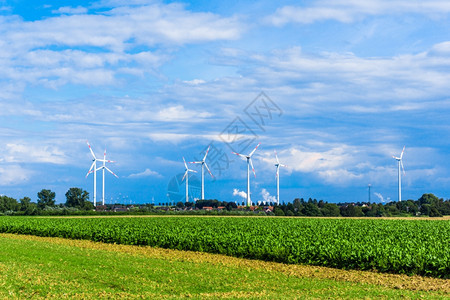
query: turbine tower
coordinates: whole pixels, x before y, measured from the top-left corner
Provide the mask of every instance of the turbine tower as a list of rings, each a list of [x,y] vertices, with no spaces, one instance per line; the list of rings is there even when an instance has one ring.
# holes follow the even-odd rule
[[[98,160],[95,155],[88,141],[86,141],[86,142],[93,157],[93,162],[87,174],[86,175],[86,179],[90,173],[94,173],[93,177],[94,183],[94,187],[93,198],[94,206],[96,206],[96,193],[97,189],[96,184],[96,172],[97,170],[96,163]]]
[[[276,150],[275,152],[275,155],[277,163],[275,164],[276,168],[276,172],[277,186],[277,202],[278,206],[280,204],[279,187],[279,168],[282,167],[288,167],[285,165],[280,163],[277,154]]]
[[[106,148],[105,148],[103,160],[97,160],[103,162],[103,165],[96,170],[102,170],[103,175],[102,182],[102,205],[105,205],[105,169],[117,178],[119,177],[114,173],[107,167],[106,166],[106,162],[111,163],[116,162],[114,161],[106,160]]]
[[[250,164],[255,177],[256,179],[256,175],[252,162],[251,157],[254,153],[261,143],[258,143],[258,144],[254,149],[249,155],[245,155],[234,152],[231,152],[247,160],[247,206],[250,206],[251,204],[250,191]]]
[[[189,176],[189,172],[197,172],[194,170],[189,169],[183,156],[183,159],[185,167],[185,173],[182,179],[183,181],[186,176],[186,203],[189,202],[189,182],[188,184]]]
[[[405,150],[405,146],[404,146],[402,151],[400,155],[400,157],[392,156],[393,158],[397,160],[398,164],[398,201],[400,202],[402,198],[401,197],[401,168],[403,172],[404,175],[405,173],[402,160],[403,155]]]
[[[191,162],[189,163],[197,164],[201,164],[201,179],[202,177],[201,184],[201,199],[203,200],[205,199],[204,194],[204,165],[213,179],[214,177],[211,172],[206,163],[206,158],[208,154],[210,147],[209,145],[204,157],[201,161],[197,161]]]

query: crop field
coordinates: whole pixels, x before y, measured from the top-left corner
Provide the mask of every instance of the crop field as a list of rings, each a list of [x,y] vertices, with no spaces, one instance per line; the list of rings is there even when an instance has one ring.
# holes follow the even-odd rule
[[[450,275],[450,221],[409,220],[319,219],[297,218],[250,218],[208,217],[90,218],[1,217],[0,222],[0,232],[75,239],[82,239],[100,242],[133,245],[142,245],[180,250],[187,250],[222,254],[230,256],[293,264],[306,264],[345,269],[374,270],[381,272],[423,275],[448,279]]]
[[[313,298],[340,299],[420,299],[449,299],[450,285],[448,280],[427,277],[387,274],[362,271],[348,271],[314,266],[292,265],[235,258],[222,255],[147,247],[100,243],[84,240],[77,240],[9,234],[0,234],[0,299],[7,299],[62,299],[66,298],[89,299],[124,299],[171,299],[175,298],[208,299],[226,298],[235,299],[309,299]]]

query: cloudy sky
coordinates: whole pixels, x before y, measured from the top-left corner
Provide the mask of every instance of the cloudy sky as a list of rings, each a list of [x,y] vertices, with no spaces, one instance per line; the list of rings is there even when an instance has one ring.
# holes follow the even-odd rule
[[[446,1],[384,0],[362,1],[197,1],[105,0],[86,2],[59,0],[38,1],[0,0],[0,193],[20,199],[26,195],[36,201],[36,193],[44,188],[55,191],[59,202],[65,202],[65,192],[71,187],[81,187],[93,194],[93,178],[85,176],[92,162],[86,139],[100,159],[107,147],[107,158],[116,161],[107,165],[119,178],[106,174],[106,202],[158,203],[181,199],[185,188],[180,176],[184,171],[183,156],[189,161],[201,159],[207,147],[212,146],[206,160],[214,176],[205,175],[205,197],[241,202],[246,190],[246,163],[230,151],[248,153],[261,142],[253,157],[257,177],[251,177],[252,201],[271,200],[276,193],[274,149],[282,162],[290,167],[280,170],[281,200],[290,201],[297,197],[322,199],[330,202],[363,201],[368,199],[368,183],[372,185],[371,201],[397,200],[397,164],[392,155],[399,155],[405,144],[403,188],[403,199],[417,199],[424,193],[432,192],[443,198],[450,198],[449,140],[450,81],[450,3]],[[194,170],[192,195],[198,195],[199,165],[189,165]],[[101,196],[101,172],[98,176],[98,200]]]

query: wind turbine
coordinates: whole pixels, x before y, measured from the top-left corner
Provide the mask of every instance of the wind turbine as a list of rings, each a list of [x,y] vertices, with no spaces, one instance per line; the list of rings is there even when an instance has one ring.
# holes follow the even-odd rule
[[[115,161],[106,160],[106,149],[105,147],[103,160],[98,160],[103,162],[103,165],[96,170],[102,170],[102,192],[102,205],[105,205],[105,169],[117,178],[119,177],[107,167],[106,166],[106,162],[110,163],[114,163]]]
[[[402,170],[404,175],[405,175],[404,167],[403,165],[402,158],[405,150],[405,146],[404,145],[402,152],[401,151],[400,157],[392,156],[393,158],[397,160],[398,164],[398,201],[400,202],[402,198],[401,197],[401,173],[400,166]]]
[[[189,178],[189,172],[197,172],[194,170],[189,169],[184,158],[183,156],[183,158],[184,163],[186,170],[185,168],[185,173],[182,179],[183,181],[186,176],[186,203],[189,202],[189,192],[188,194],[189,186],[188,180]]]
[[[204,157],[201,161],[197,161],[191,162],[189,163],[197,164],[201,164],[202,169],[201,178],[202,176],[201,187],[201,199],[203,200],[205,199],[204,194],[204,165],[213,179],[214,177],[211,172],[206,163],[206,158],[208,154],[210,147],[209,145]]]
[[[285,165],[280,163],[278,158],[276,150],[275,152],[274,150],[277,163],[275,164],[276,168],[276,172],[277,186],[277,202],[278,206],[280,204],[279,189],[279,168],[282,167],[288,167]]]
[[[245,155],[234,152],[231,152],[247,160],[247,206],[250,206],[251,204],[250,193],[250,164],[255,177],[256,179],[256,175],[252,162],[251,157],[254,153],[261,143],[258,143],[258,144],[254,149],[249,155]]]
[[[93,198],[94,206],[96,206],[96,190],[97,192],[96,183],[96,172],[97,170],[96,165],[97,159],[88,141],[86,141],[86,142],[93,157],[93,162],[87,174],[86,175],[86,179],[90,173],[94,173],[93,177],[94,183],[94,189]]]

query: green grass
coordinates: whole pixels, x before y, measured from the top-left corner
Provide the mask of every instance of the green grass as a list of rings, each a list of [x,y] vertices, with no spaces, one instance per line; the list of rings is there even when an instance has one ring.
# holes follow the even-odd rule
[[[127,298],[175,298],[190,297],[195,299],[214,298],[264,298],[268,299],[317,298],[383,298],[387,299],[410,298],[444,299],[448,295],[443,292],[434,292],[403,290],[370,284],[319,278],[304,277],[279,271],[274,268],[260,268],[258,264],[281,265],[198,253],[168,250],[153,250],[147,247],[109,245],[84,241],[72,241],[68,240],[7,235],[0,235],[0,298]],[[201,258],[189,259],[193,254]],[[142,255],[147,248],[150,254]],[[209,258],[202,261],[201,256]],[[214,257],[218,257],[217,264]],[[249,267],[254,263],[255,267]]]

